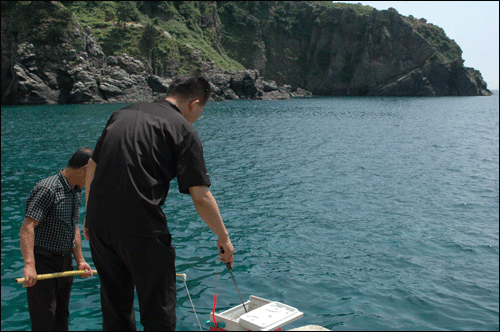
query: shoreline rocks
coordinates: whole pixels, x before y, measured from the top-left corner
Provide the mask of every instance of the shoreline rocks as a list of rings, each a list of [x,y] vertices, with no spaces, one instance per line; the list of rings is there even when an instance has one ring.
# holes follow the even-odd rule
[[[74,36],[84,41],[79,51],[66,42],[50,47],[37,47],[26,41],[16,45],[12,38],[8,40],[2,18],[2,73],[7,72],[11,75],[2,76],[2,105],[16,104],[117,103],[128,103],[144,101],[152,101],[167,93],[172,78],[167,78],[154,75],[145,63],[126,54],[106,57],[100,45],[96,42],[90,27],[86,26],[82,29],[75,29]],[[280,100],[295,97],[307,97],[313,94],[300,88],[292,92],[290,86],[278,86],[275,81],[264,80],[257,70],[247,70],[239,72],[224,71],[216,68],[212,60],[202,64],[201,72],[210,81],[213,91],[211,100],[216,101],[249,99],[270,100]]]

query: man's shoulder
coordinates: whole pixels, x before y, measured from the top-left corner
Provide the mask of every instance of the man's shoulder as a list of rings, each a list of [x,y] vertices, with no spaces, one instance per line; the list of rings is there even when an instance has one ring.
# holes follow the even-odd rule
[[[63,186],[60,180],[60,175],[59,173],[54,175],[47,178],[41,180],[35,184],[34,189],[42,190],[46,191],[53,192],[53,193],[62,188]]]
[[[153,102],[136,103],[115,111],[114,115],[115,119],[126,119],[133,118],[137,120],[141,119],[147,122],[152,119],[161,123],[167,123],[183,129],[187,127],[192,129],[190,124],[177,107],[168,101],[159,99]]]
[[[37,196],[39,201],[41,199],[47,201],[51,201],[55,197],[58,190],[58,177],[59,176],[55,175],[44,179],[36,183],[32,189],[29,200],[33,200]]]
[[[56,174],[41,180],[38,182],[37,182],[36,186],[45,187],[53,187],[53,186],[58,184],[59,182],[59,174]]]
[[[166,100],[160,99],[158,99],[152,102],[144,102],[134,103],[124,107],[116,111],[127,110],[146,111],[159,109],[167,111],[175,111],[176,107]]]

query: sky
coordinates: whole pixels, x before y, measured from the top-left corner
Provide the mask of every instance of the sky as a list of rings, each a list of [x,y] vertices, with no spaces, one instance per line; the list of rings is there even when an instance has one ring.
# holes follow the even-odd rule
[[[450,39],[454,39],[461,48],[463,52],[462,56],[465,66],[479,70],[487,84],[489,90],[499,90],[499,7],[499,1],[359,1],[333,1],[348,3],[359,3],[373,7],[379,10],[385,10],[391,7],[396,9],[402,15],[406,16],[413,15],[416,19],[424,18],[430,23],[442,28]]]

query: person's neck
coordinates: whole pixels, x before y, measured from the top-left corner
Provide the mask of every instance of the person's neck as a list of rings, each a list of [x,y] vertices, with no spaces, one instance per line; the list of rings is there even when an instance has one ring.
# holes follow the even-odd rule
[[[182,115],[191,123],[193,123],[188,119],[190,119],[190,115],[186,105],[186,103],[179,99],[171,96],[170,96],[165,99],[165,100],[171,103],[177,107]]]
[[[74,169],[70,168],[71,167],[66,167],[62,172],[62,173],[66,178],[70,184],[72,190],[74,190],[77,185],[77,175]]]
[[[175,98],[170,96],[165,99],[166,100],[173,104],[178,108],[180,109],[179,105],[179,101]]]

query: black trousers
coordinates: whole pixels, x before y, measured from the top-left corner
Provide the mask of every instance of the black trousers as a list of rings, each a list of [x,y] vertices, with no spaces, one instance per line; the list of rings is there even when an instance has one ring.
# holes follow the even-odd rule
[[[123,236],[108,232],[96,231],[91,229],[89,233],[92,258],[99,275],[101,286],[101,301],[104,331],[115,330],[137,330],[133,303],[134,299],[134,286],[136,287],[139,304],[140,321],[145,330],[161,330],[174,331],[176,326],[176,288],[175,249],[171,245],[171,234],[155,237]]]
[[[28,305],[33,331],[68,331],[69,307],[70,294],[73,280],[73,277],[64,277],[37,281],[35,285],[27,288]],[[71,253],[64,255],[53,255],[46,253],[42,254],[35,252],[35,267],[38,274],[42,274],[60,272],[69,270],[73,270],[72,257]]]

